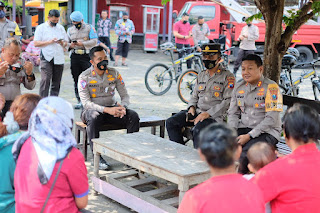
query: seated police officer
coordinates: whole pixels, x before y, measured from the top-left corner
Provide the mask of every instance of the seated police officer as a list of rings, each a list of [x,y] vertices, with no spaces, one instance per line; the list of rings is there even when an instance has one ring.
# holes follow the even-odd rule
[[[123,80],[119,72],[112,68],[108,68],[108,59],[105,50],[100,46],[96,46],[91,49],[89,53],[90,59],[92,66],[81,74],[79,77],[78,86],[80,98],[84,108],[81,117],[82,121],[87,124],[87,133],[91,149],[93,152],[93,145],[91,139],[99,137],[99,126],[106,124],[113,124],[126,126],[128,133],[139,132],[139,117],[136,112],[127,108],[129,104],[129,97]],[[104,158],[100,158],[99,168],[103,170],[110,168]],[[117,90],[121,98],[121,104],[117,103],[115,99],[115,90]]]
[[[235,80],[234,76],[230,71],[225,69],[219,62],[221,59],[220,44],[210,43],[202,45],[203,61],[207,70],[199,73],[193,92],[191,99],[188,106],[188,110],[184,110],[167,119],[166,124],[167,129],[170,140],[183,144],[182,128],[186,126],[195,125],[192,130],[194,147],[198,149],[198,137],[201,130],[205,127],[214,122],[222,122],[226,119],[226,114],[230,104],[231,96],[234,86]]]
[[[280,114],[283,106],[282,101],[282,97],[277,84],[273,81],[263,76],[263,67],[261,58],[257,55],[251,54],[242,59],[242,73],[243,81],[237,84],[233,92],[229,110],[228,111],[228,125],[238,130],[238,143],[242,145],[242,153],[240,159],[240,163],[239,172],[244,174],[248,172],[247,163],[248,165],[248,161],[246,154],[251,145],[257,142],[262,141],[269,142],[274,148],[279,139],[281,129]]]
[[[13,101],[17,96],[21,94],[20,84],[23,84],[26,89],[32,90],[35,86],[36,83],[34,74],[33,73],[33,66],[31,62],[25,62],[20,59],[21,47],[19,41],[13,38],[9,38],[5,40],[4,45],[2,49],[0,60],[0,92],[5,98],[5,104],[2,110],[2,116],[5,116],[5,113],[9,110],[11,105]]]

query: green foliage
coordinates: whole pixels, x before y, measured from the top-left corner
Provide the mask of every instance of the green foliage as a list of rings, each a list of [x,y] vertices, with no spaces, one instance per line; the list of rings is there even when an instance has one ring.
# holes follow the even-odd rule
[[[320,10],[320,1],[316,1],[318,2],[313,2],[312,6],[312,10],[313,10],[315,16],[319,16]]]
[[[288,27],[290,27],[294,25],[294,20],[300,16],[301,12],[301,10],[297,9],[292,9],[285,11],[289,14],[283,16],[283,20],[284,24]],[[314,1],[312,5],[312,11],[314,14],[314,16],[319,16],[320,14],[320,1]],[[250,22],[254,20],[255,19],[263,19],[262,13],[260,12],[258,13],[253,15],[246,19],[246,22]],[[167,0],[163,0],[161,1],[165,1]]]
[[[289,15],[288,16],[284,15],[283,17],[283,21],[285,25],[290,27],[293,26],[294,22],[294,20],[300,16],[301,12],[301,10],[297,10],[291,9],[293,10],[288,10],[287,12]]]
[[[247,24],[249,22],[251,22],[256,19],[258,20],[263,19],[263,16],[261,12],[258,12],[258,13],[251,16],[246,19]]]
[[[168,3],[169,2],[171,1],[169,0],[161,0],[161,4],[164,5]]]

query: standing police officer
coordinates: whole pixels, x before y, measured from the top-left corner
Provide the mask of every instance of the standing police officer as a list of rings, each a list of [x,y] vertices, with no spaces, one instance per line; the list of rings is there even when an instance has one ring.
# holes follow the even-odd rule
[[[119,72],[112,68],[108,68],[108,58],[102,46],[95,46],[90,51],[90,57],[92,66],[80,75],[78,85],[80,98],[83,104],[84,110],[81,115],[83,122],[87,124],[87,134],[92,151],[93,149],[93,145],[91,139],[99,137],[99,126],[106,124],[113,124],[126,126],[128,133],[139,132],[139,117],[136,112],[127,108],[129,104],[129,97],[123,80]],[[104,170],[108,168],[109,166],[103,158],[100,158],[99,168]],[[121,98],[121,104],[117,103],[115,99],[115,90],[117,90]]]
[[[182,128],[186,126],[195,125],[193,129],[193,139],[194,147],[198,149],[199,132],[205,127],[214,122],[223,123],[226,117],[226,113],[229,107],[232,93],[235,81],[234,75],[230,71],[225,69],[219,62],[221,59],[220,44],[209,43],[202,46],[203,57],[203,61],[207,70],[199,73],[196,84],[195,84],[191,99],[189,103],[188,111],[184,110],[167,119],[166,124],[167,129],[170,140],[183,144]]]
[[[5,13],[6,15],[5,5],[4,3],[0,1],[0,41],[0,50],[4,45],[4,43],[7,38],[14,37],[15,39],[20,40],[21,33],[19,28],[17,24],[7,19],[6,20]]]
[[[281,126],[280,115],[283,106],[282,101],[282,96],[279,90],[278,84],[271,80],[263,76],[263,72],[262,59],[257,55],[251,54],[242,59],[242,73],[243,81],[237,84],[232,95],[230,106],[228,113],[228,125],[238,130],[238,142],[242,147],[242,151],[240,159],[240,165],[239,172],[244,174],[248,172],[247,163],[248,165],[248,161],[246,154],[249,148],[255,143],[261,141],[269,142],[274,148],[280,137]]]
[[[87,69],[91,66],[90,61],[89,52],[91,48],[97,45],[98,36],[94,28],[89,24],[83,22],[83,17],[82,13],[78,11],[74,11],[70,16],[73,26],[67,29],[67,33],[69,40],[69,49],[71,52],[71,70],[74,82],[75,95],[79,103],[75,105],[75,109],[80,109],[82,105],[80,99],[77,85],[79,76],[83,71]]]

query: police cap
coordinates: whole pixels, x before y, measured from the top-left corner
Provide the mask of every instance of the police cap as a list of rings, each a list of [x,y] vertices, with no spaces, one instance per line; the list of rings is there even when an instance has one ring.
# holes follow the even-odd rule
[[[218,43],[206,43],[208,44],[203,44],[201,48],[203,53],[221,53],[221,45]]]
[[[0,7],[5,7],[5,5],[1,0],[0,3]]]

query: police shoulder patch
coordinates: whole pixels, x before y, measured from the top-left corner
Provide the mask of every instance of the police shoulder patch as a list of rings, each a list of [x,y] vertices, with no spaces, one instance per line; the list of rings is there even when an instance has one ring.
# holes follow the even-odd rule
[[[277,84],[269,84],[268,87],[266,95],[265,104],[266,110],[267,112],[272,111],[276,111],[281,112],[283,109],[283,102],[281,93]]]
[[[81,80],[80,83],[81,86],[84,90],[86,88],[87,84],[87,83],[85,80]]]

